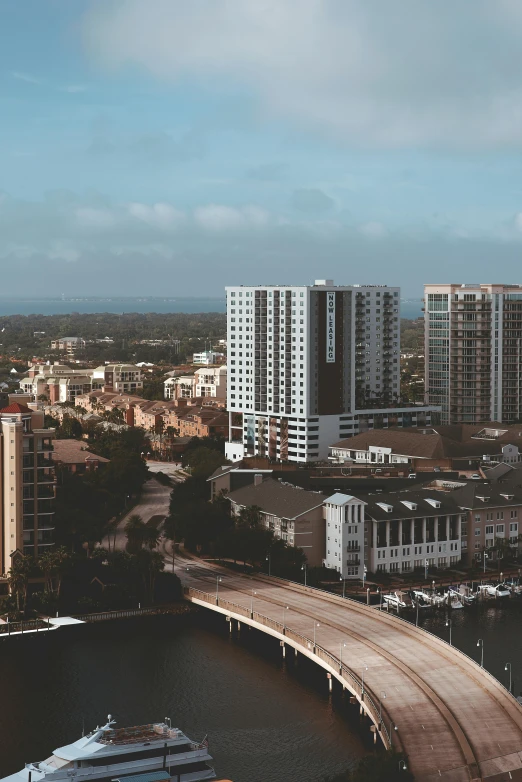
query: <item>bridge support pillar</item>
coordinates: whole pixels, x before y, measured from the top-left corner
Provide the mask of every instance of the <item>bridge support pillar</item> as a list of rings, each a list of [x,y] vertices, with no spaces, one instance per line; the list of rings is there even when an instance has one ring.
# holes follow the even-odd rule
[[[284,642],[285,641],[280,641],[280,645],[282,649],[282,656],[284,660],[286,657],[286,646]]]
[[[237,629],[239,633],[241,629],[241,624],[238,620],[237,625]]]
[[[377,729],[375,725],[371,725],[370,729],[373,734],[373,740],[374,746],[377,742]]]
[[[327,673],[328,682],[329,686],[329,693],[332,693],[333,683],[332,675],[329,673]]]

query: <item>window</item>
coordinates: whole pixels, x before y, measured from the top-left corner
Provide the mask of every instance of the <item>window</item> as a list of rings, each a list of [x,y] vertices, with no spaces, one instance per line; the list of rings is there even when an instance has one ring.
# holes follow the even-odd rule
[[[500,534],[504,535],[504,525],[502,524],[500,525],[496,525],[496,531],[497,535]]]
[[[485,529],[485,534],[488,535],[493,535],[494,533],[494,529],[493,525],[487,525]]]
[[[480,536],[481,534],[481,529],[479,528],[475,528],[475,536]]]

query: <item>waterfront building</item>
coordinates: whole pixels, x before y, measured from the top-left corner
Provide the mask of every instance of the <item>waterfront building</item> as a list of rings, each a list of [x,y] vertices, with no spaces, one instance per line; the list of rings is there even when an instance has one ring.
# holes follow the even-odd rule
[[[44,428],[44,413],[19,403],[13,403],[0,410],[1,469],[0,474],[1,527],[0,546],[0,574],[6,574],[11,566],[12,557],[17,551],[27,555],[39,556],[54,544],[54,519],[55,471],[51,453],[56,430]]]
[[[475,425],[465,424],[448,426],[413,427],[406,429],[395,428],[374,430],[359,434],[331,445],[329,459],[332,463],[383,469],[402,470],[406,472],[425,472],[435,470],[456,470],[464,474],[477,472],[482,465],[491,466],[495,462],[518,464],[522,458],[519,447],[522,443],[522,424],[502,427],[492,423]]]
[[[183,375],[175,377],[169,377],[164,382],[164,396],[165,400],[200,398],[221,400],[225,405],[226,399],[227,377],[227,369],[226,364],[218,367],[211,367],[199,369],[192,375]]]
[[[400,304],[399,289],[382,286],[335,286],[332,280],[317,280],[313,286],[236,286],[227,288],[228,387],[229,435],[225,455],[233,461],[248,455],[266,455],[273,459],[304,462],[327,458],[329,445],[341,437],[358,432],[360,427],[373,428],[374,419],[383,425],[407,424],[418,423],[417,416],[423,416],[422,424],[431,422],[431,411],[426,408],[398,408],[400,361]]]
[[[489,422],[511,423],[522,419],[521,349],[522,333],[522,285],[484,284],[430,284],[425,286],[425,366],[426,400],[429,404],[441,405],[443,424]]]
[[[142,371],[139,367],[129,364],[110,364],[92,369],[73,369],[66,365],[57,363],[41,364],[30,364],[27,373],[20,381],[20,390],[36,400],[43,395],[52,403],[69,401],[75,403],[76,397],[89,393],[91,390],[102,389],[108,392],[121,393],[132,393],[143,388]]]
[[[84,349],[86,345],[86,343],[84,339],[80,337],[63,337],[58,339],[51,341],[51,350],[67,352],[69,354],[73,354]],[[39,332],[39,334],[45,334],[45,332]]]

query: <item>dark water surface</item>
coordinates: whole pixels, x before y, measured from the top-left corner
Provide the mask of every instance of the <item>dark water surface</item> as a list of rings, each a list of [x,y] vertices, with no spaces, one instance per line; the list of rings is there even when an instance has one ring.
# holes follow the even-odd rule
[[[45,759],[55,747],[74,741],[81,736],[83,719],[87,731],[104,722],[108,713],[114,714],[120,726],[163,720],[166,715],[192,738],[201,739],[207,732],[217,773],[236,782],[319,782],[324,776],[347,768],[370,747],[368,726],[361,733],[356,709],[345,705],[340,695],[329,701],[325,673],[311,663],[293,668],[291,660],[284,667],[278,643],[254,632],[242,631],[244,639],[229,638],[223,618],[198,618],[182,626],[172,617],[151,617],[143,619],[61,629],[33,639],[0,640],[0,778],[21,769],[24,763]]]

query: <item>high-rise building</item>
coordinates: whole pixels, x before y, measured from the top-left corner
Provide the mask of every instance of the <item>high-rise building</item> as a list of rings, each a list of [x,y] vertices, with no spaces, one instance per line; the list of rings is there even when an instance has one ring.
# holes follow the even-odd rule
[[[54,544],[54,518],[55,472],[51,452],[55,430],[44,428],[44,412],[32,410],[25,405],[15,402],[0,410],[0,516],[2,533],[0,537],[0,574],[6,574],[10,569],[13,554],[18,551],[26,555],[38,556]]]
[[[400,289],[381,286],[335,286],[332,280],[317,280],[313,286],[236,286],[227,288],[228,366],[227,406],[229,411],[229,441],[226,447],[226,456],[233,461],[249,455],[262,455],[276,459],[303,462],[327,458],[329,444],[359,431],[358,423],[361,411],[368,413],[366,425],[372,427],[373,416],[381,415],[384,425],[401,424],[402,410],[395,408],[388,424],[387,412],[398,399],[400,388]],[[409,425],[418,423],[410,411],[406,415]]]
[[[425,361],[426,399],[428,403],[441,406],[442,424],[492,422],[512,423],[522,418],[522,285],[468,284],[455,284],[437,285],[425,285]]]

